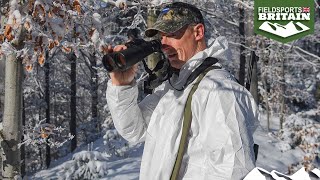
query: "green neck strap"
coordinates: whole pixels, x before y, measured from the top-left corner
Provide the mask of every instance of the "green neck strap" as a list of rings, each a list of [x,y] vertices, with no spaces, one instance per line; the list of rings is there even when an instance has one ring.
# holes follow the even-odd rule
[[[195,84],[193,86],[188,96],[184,111],[184,119],[183,123],[181,139],[180,142],[178,152],[173,170],[171,175],[170,180],[177,180],[179,173],[179,172],[181,165],[184,152],[184,148],[186,147],[188,134],[190,129],[192,119],[192,115],[191,106],[192,97],[198,87],[199,83],[208,72],[213,69],[220,69],[220,67],[216,66],[209,66],[209,67],[199,75],[197,80]]]

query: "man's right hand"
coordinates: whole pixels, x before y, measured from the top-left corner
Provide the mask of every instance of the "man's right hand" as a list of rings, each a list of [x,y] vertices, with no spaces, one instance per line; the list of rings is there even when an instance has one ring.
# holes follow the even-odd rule
[[[124,71],[116,71],[110,72],[110,74],[112,85],[119,86],[121,86],[130,85],[133,81],[138,68],[138,66],[136,63],[135,65],[128,69]],[[112,47],[110,44],[108,47],[108,53],[116,52],[121,51],[126,49],[128,48],[124,45],[118,45],[113,48]]]

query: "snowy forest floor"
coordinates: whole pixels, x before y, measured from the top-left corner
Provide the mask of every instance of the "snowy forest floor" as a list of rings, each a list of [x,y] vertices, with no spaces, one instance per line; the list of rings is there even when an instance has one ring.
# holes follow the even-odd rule
[[[271,134],[279,130],[279,120],[276,118],[272,118],[272,122],[270,122],[271,133],[267,131],[266,115],[262,115],[260,125],[257,129],[254,135],[255,143],[259,144],[259,151],[256,165],[269,171],[274,170],[287,174],[289,165],[302,161],[305,153],[299,148],[292,149],[284,152],[277,148],[277,144],[281,143],[276,137]],[[139,179],[139,171],[143,149],[143,143],[130,147],[127,157],[119,158],[121,157],[113,157],[105,159],[104,168],[99,167],[99,165],[92,165],[95,167],[87,167],[87,169],[94,168],[99,170],[103,169],[107,172],[102,173],[99,179],[112,179],[117,180],[124,179],[122,180]],[[76,152],[56,161],[54,161],[49,169],[38,172],[29,178],[38,180],[47,179],[64,179],[68,176],[68,172],[73,172],[78,168],[71,165],[74,154],[81,153],[81,151],[87,151],[88,147],[81,147],[83,148],[78,148]],[[105,153],[105,148],[101,137],[92,144],[87,146],[93,146],[93,151],[96,152]],[[76,169],[74,170],[66,170],[68,169]]]

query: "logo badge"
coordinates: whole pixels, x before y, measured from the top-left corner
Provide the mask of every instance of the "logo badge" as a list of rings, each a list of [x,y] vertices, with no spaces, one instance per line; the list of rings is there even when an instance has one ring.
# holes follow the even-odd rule
[[[259,34],[272,39],[285,43],[298,39],[310,34],[314,33],[314,0],[276,0],[272,1],[260,0],[255,0],[254,9],[254,29],[256,34]]]

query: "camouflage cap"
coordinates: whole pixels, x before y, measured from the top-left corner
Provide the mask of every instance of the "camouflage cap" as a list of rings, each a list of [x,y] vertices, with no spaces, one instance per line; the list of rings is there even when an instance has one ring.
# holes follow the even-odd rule
[[[159,16],[158,16],[157,20],[154,24],[153,27],[149,28],[145,31],[145,35],[148,37],[152,37],[158,33],[158,31],[166,33],[173,33],[179,30],[187,25],[194,23],[200,23],[204,24],[203,16],[198,8],[190,4],[185,3],[181,2],[174,2],[176,3],[169,4],[164,7],[161,11]]]

